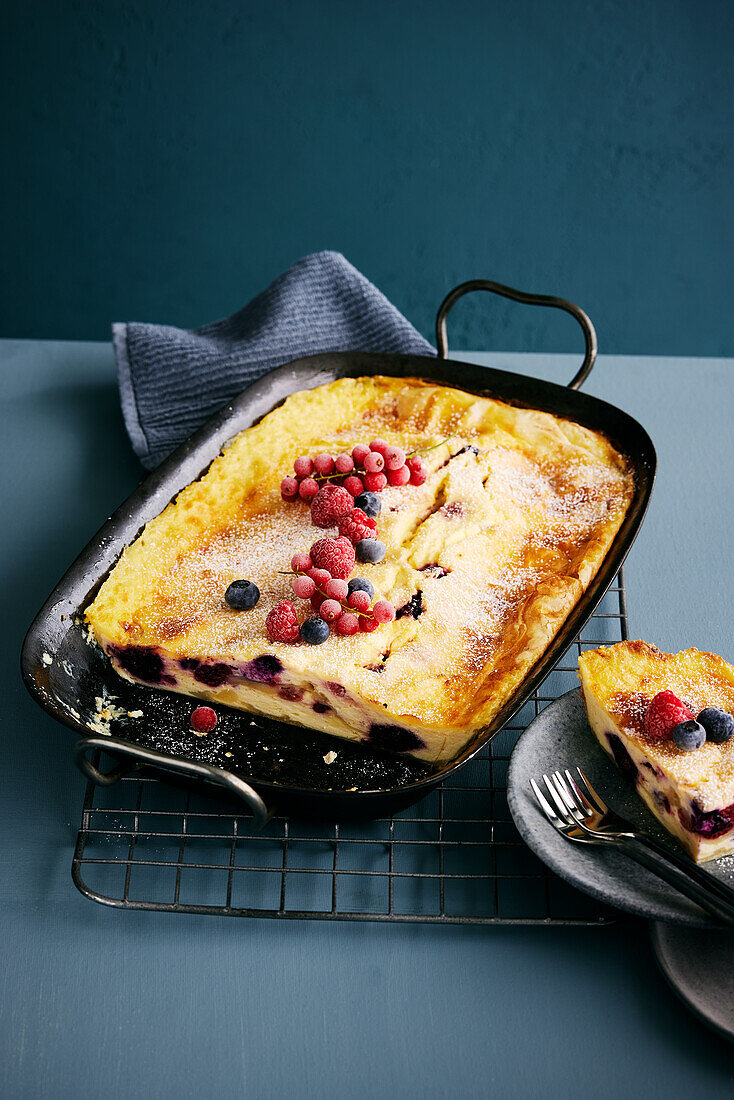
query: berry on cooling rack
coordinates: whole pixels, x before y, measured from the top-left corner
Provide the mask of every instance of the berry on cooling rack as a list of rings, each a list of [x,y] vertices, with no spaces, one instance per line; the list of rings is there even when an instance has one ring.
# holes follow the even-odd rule
[[[311,520],[317,527],[326,528],[336,526],[340,517],[353,509],[353,497],[344,487],[329,483],[322,486],[318,491],[311,504]]]
[[[319,645],[324,643],[329,636],[330,631],[328,623],[321,618],[315,616],[307,619],[303,624],[301,631],[301,636],[304,641],[311,645]]]
[[[387,486],[387,476],[383,473],[365,473],[363,478],[364,488],[372,493],[379,493]]]
[[[371,600],[374,595],[374,588],[372,584],[368,579],[358,576],[349,580],[348,585],[348,595],[350,595],[356,591],[362,591],[366,592],[370,600]]]
[[[340,535],[346,538],[354,545],[364,538],[375,538],[377,531],[376,522],[359,509],[355,508],[339,518],[338,528]]]
[[[676,695],[671,690],[665,690],[656,694],[648,706],[644,718],[644,730],[646,735],[653,740],[667,740],[671,738],[674,727],[692,719],[691,714]]]
[[[329,623],[334,622],[339,618],[343,611],[341,604],[338,600],[327,598],[321,605],[319,612],[320,617],[325,621]]]
[[[282,479],[280,489],[282,499],[288,502],[294,502],[298,497],[299,483],[296,477],[288,476]]]
[[[234,610],[242,611],[252,609],[260,599],[260,590],[254,583],[248,580],[237,579],[231,582],[225,592],[224,599],[228,606]]]
[[[705,728],[707,739],[712,742],[719,744],[730,740],[734,734],[734,717],[729,713],[717,707],[707,707],[699,713],[697,721]]]
[[[269,613],[266,619],[266,629],[270,640],[289,643],[297,641],[299,636],[299,628],[293,603],[289,601],[280,601]]]
[[[317,494],[319,490],[318,484],[314,478],[310,477],[307,477],[300,482],[298,493],[300,498],[305,501],[310,502]]]
[[[363,492],[364,486],[362,479],[357,476],[352,474],[344,479],[343,488],[345,489],[355,498]]]
[[[217,716],[212,708],[205,706],[199,706],[192,711],[191,720],[191,726],[194,731],[202,733],[210,732],[217,726]]]
[[[686,752],[694,751],[700,749],[704,744],[706,740],[706,731],[702,724],[693,719],[689,719],[678,724],[672,730],[672,739],[679,749]]]
[[[360,562],[367,563],[378,563],[384,559],[386,551],[385,545],[380,540],[373,538],[363,538],[356,544],[356,557]]]
[[[392,469],[388,469],[387,476],[388,484],[392,486],[401,486],[407,484],[411,478],[411,473],[407,466],[403,465],[398,468]]]
[[[381,500],[378,494],[373,492],[362,492],[354,498],[354,507],[361,510],[368,518],[374,519],[380,514],[382,506]]]

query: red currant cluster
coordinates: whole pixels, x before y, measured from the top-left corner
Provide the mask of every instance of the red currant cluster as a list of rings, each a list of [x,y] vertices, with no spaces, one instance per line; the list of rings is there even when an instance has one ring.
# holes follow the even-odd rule
[[[402,448],[388,444],[385,440],[375,439],[368,445],[360,443],[353,447],[350,453],[344,452],[334,456],[327,453],[321,453],[312,458],[308,456],[301,456],[294,461],[294,476],[285,477],[281,483],[281,497],[290,503],[299,499],[310,502],[315,498],[321,483],[339,483],[354,498],[365,491],[379,493],[388,485],[399,486],[407,484],[421,485],[427,480],[427,472],[417,451],[406,455]]]
[[[309,553],[297,552],[290,561],[293,573],[292,586],[294,595],[301,599],[309,600],[317,615],[308,619],[299,628],[294,604],[290,601],[283,601],[270,612],[266,620],[268,635],[272,641],[293,642],[301,639],[312,645],[321,644],[328,638],[331,624],[339,634],[349,636],[360,632],[371,633],[381,624],[392,621],[396,614],[394,606],[387,599],[379,599],[373,602],[374,590],[370,582],[362,577],[346,581],[355,566],[355,552],[351,542],[343,535],[335,539],[323,538],[314,543]]]

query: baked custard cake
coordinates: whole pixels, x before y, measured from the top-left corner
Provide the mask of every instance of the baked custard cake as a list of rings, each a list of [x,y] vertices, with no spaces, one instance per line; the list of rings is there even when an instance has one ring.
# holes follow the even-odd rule
[[[629,641],[583,653],[579,660],[580,676],[589,723],[602,748],[612,757],[622,773],[630,780],[651,811],[697,862],[701,862],[734,852],[734,668],[717,655],[692,649],[670,655],[643,641]]]
[[[491,720],[544,651],[594,576],[623,520],[635,489],[628,463],[602,435],[568,420],[414,379],[366,377],[342,380],[294,394],[257,424],[233,438],[201,479],[185,488],[122,555],[86,613],[90,629],[120,675],[129,679],[255,712],[433,762],[450,760]]]

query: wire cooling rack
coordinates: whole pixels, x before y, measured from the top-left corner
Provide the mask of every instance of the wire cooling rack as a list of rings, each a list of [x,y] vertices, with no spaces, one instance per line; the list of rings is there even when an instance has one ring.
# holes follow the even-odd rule
[[[328,825],[275,816],[261,833],[251,832],[249,820],[215,802],[139,775],[125,777],[109,788],[88,783],[72,868],[73,881],[83,894],[99,902],[121,908],[247,917],[478,924],[540,924],[599,925],[613,920],[612,912],[569,886],[547,869],[523,843],[512,821],[505,796],[508,761],[516,741],[531,720],[556,697],[577,686],[577,656],[583,649],[624,639],[627,635],[624,581],[622,571],[581,634],[530,701],[478,757],[416,805],[387,819]]]

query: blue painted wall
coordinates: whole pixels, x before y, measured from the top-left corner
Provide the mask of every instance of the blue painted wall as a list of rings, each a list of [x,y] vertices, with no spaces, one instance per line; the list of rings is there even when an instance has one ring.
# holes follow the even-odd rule
[[[4,218],[0,335],[105,338],[112,319],[150,319],[195,326],[236,309],[300,254],[324,247],[339,249],[382,288],[428,336],[438,300],[457,281],[480,275],[577,300],[597,322],[603,351],[734,355],[734,80],[734,5],[723,0],[475,0],[269,0],[17,1],[5,4],[0,64],[11,94],[4,99],[0,206]],[[572,321],[485,300],[458,306],[451,334],[454,346],[570,350],[579,342]]]

